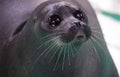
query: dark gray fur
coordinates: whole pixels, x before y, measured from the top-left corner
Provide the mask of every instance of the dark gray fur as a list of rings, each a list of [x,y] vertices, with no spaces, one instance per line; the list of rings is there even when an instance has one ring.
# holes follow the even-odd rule
[[[83,44],[80,48],[79,52],[74,56],[76,57],[71,58],[71,64],[70,66],[66,65],[68,64],[66,61],[66,64],[64,68],[64,70],[57,70],[53,71],[53,65],[47,63],[47,58],[40,58],[38,62],[36,63],[34,68],[31,70],[34,61],[39,54],[37,54],[35,53],[39,51],[35,48],[39,46],[39,44],[37,38],[34,37],[36,37],[33,30],[34,28],[34,14],[36,14],[36,12],[33,13],[33,9],[35,9],[41,1],[37,0],[35,2],[35,4],[33,0],[3,0],[5,1],[0,1],[0,15],[1,19],[0,24],[0,77],[118,77],[118,74],[115,66],[109,53],[104,40],[103,35],[100,35],[100,41],[103,48],[102,48],[98,45],[95,42],[96,47],[98,52],[98,55],[94,52],[92,44],[90,42],[86,42],[89,44]],[[91,28],[95,28],[96,30],[102,34],[102,32],[98,22],[95,14],[93,10],[89,4],[87,0],[78,0],[74,1],[70,0],[66,0],[66,1],[70,1],[76,4],[83,9],[87,15],[89,23],[88,24]],[[16,34],[15,36],[13,35],[16,30],[20,24],[26,21],[27,19],[27,22],[20,33]],[[51,3],[57,2],[59,0],[50,0],[52,1]],[[45,5],[41,6],[40,4],[41,7],[36,9],[42,10],[42,7]],[[99,55],[100,56],[100,60],[99,61],[98,56]],[[41,51],[38,52],[42,52],[42,48]],[[48,3],[47,3],[45,4],[50,4]]]

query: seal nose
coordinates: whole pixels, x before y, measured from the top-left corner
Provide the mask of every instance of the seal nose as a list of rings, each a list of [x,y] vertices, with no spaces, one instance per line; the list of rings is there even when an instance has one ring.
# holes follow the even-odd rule
[[[74,22],[72,27],[69,29],[70,33],[74,33],[73,34],[75,33],[76,34],[80,28],[81,26],[80,22]]]
[[[79,28],[81,27],[81,26],[80,22],[74,22],[75,26]]]
[[[61,38],[63,42],[67,42],[67,43],[72,41],[75,37],[79,30],[81,25],[80,26],[80,22],[74,22],[76,23],[72,23],[70,28],[68,29],[68,33],[62,35],[62,38]]]
[[[79,23],[81,22],[74,22],[73,26],[69,29],[71,31],[68,33],[72,34],[73,38],[75,38],[75,37],[80,40],[83,39],[85,39],[84,28],[84,26]]]

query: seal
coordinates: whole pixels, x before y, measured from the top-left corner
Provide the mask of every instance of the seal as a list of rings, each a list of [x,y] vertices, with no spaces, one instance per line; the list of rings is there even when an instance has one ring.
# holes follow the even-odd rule
[[[3,62],[3,67],[1,67],[2,72],[1,72],[0,76],[7,77],[118,77],[117,71],[110,55],[106,46],[104,38],[100,27],[93,11],[89,5],[89,4],[85,6],[77,1],[64,1],[50,0],[52,1],[47,1],[39,5],[35,10],[29,19],[24,23],[19,26],[14,32],[10,38],[10,41],[3,50],[2,59],[6,62]]]

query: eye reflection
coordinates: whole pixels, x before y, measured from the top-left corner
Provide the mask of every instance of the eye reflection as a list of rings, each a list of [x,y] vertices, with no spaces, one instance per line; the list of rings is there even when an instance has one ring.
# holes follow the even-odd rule
[[[58,15],[53,15],[48,18],[48,22],[50,27],[57,27],[59,24],[60,26],[60,24],[62,20],[60,16]]]
[[[87,17],[83,11],[77,10],[73,13],[73,16],[81,21],[88,23],[86,22],[88,22]]]

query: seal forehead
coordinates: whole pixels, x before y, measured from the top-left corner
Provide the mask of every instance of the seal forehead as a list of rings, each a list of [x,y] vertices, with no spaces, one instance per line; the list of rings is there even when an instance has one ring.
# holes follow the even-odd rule
[[[59,8],[60,7],[65,6],[69,6],[73,8],[78,8],[78,7],[69,2],[61,1],[62,2],[53,3],[48,5],[44,8],[43,12],[50,11],[48,12],[53,12],[54,10]]]

